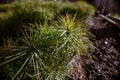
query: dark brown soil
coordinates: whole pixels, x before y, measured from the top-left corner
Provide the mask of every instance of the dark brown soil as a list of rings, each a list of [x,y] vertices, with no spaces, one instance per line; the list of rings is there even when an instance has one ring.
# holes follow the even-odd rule
[[[83,60],[85,63],[86,78],[89,80],[120,80],[120,37],[119,33],[120,35],[120,30],[117,26],[113,25],[110,23],[106,21],[101,18],[98,17],[93,20],[93,24],[90,28],[90,30],[96,37],[94,42],[93,40],[94,45],[98,48],[95,50],[91,50],[90,52],[92,56],[92,59],[86,59],[84,58]]]

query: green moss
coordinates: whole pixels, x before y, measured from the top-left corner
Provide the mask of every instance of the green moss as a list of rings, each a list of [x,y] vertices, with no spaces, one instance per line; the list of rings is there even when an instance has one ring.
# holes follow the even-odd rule
[[[74,17],[72,16],[76,15],[76,20],[78,20],[84,17],[88,17],[86,16],[89,15],[94,14],[94,10],[96,10],[91,6],[86,3],[87,2],[82,1],[75,3],[69,3],[71,2],[66,3],[50,1],[43,1],[39,0],[41,1],[35,0],[36,1],[28,0],[30,1],[25,1],[15,2],[10,4],[0,5],[0,42],[1,42],[3,37],[11,37],[15,38],[19,35],[21,35],[21,30],[24,30],[25,28],[25,26],[29,25],[29,23],[35,24],[33,23],[37,22],[43,24],[46,18],[48,19],[48,23],[50,24],[52,23],[53,25],[55,21],[59,21],[59,17],[57,16],[66,16],[64,15],[69,14],[69,16]]]

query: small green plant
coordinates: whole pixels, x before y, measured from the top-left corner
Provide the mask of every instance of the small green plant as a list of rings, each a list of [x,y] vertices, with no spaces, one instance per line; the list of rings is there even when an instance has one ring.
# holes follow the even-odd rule
[[[91,41],[89,39],[94,36],[85,28],[83,27],[87,24],[83,24],[84,20],[79,20],[85,16],[89,13],[88,6],[85,5],[85,2],[71,3],[64,3],[55,1],[31,0],[22,0],[17,2],[9,4],[4,5],[0,5],[0,42],[5,44],[2,45],[4,46],[0,46],[0,66],[1,68],[0,73],[1,73],[0,77],[2,77],[8,80],[65,80],[67,75],[67,77],[71,76],[65,71],[68,69],[68,64],[75,55],[83,56],[84,55],[90,56],[88,52],[88,48],[92,45]],[[58,15],[60,14],[61,16]],[[17,37],[20,36],[19,38]]]
[[[76,15],[76,20],[78,20],[90,13],[94,12],[94,10],[91,6],[86,4],[86,3],[82,1],[75,3],[69,3],[71,2],[66,3],[57,1],[50,0],[52,1],[47,0],[49,1],[39,0],[20,0],[16,1],[10,4],[0,5],[0,42],[3,43],[3,37],[6,38],[6,37],[13,38],[15,40],[18,36],[18,35],[22,37],[24,36],[21,34],[21,30],[25,29],[24,26],[28,26],[29,23],[35,24],[33,23],[38,22],[42,24],[43,24],[46,17],[50,20],[47,21],[50,23],[54,23],[52,22],[58,20],[58,13],[63,16],[65,16],[67,14],[71,15],[69,16],[74,16],[75,13]]]
[[[24,31],[23,32],[24,37],[20,39],[21,44],[15,44],[10,46],[9,55],[10,56],[7,55],[8,58],[2,60],[0,66],[6,67],[6,69],[4,69],[10,73],[6,74],[9,77],[5,77],[8,79],[17,80],[24,80],[28,79],[37,80],[65,80],[66,78],[69,74],[67,74],[66,70],[68,66],[67,65],[76,54],[81,55],[89,55],[85,53],[88,53],[87,46],[89,46],[91,43],[89,39],[92,35],[90,34],[88,30],[87,30],[83,27],[83,23],[79,23],[79,21],[75,21],[75,17],[72,18],[67,15],[65,18],[61,16],[59,22],[56,23],[56,25],[48,25],[48,20],[46,19],[43,25],[37,23],[35,24],[30,24],[30,27]],[[6,47],[4,47],[2,48],[5,50],[1,51],[1,55],[3,51],[4,53],[5,54],[9,54],[4,52],[6,52]],[[7,44],[3,45],[6,46],[6,45]]]

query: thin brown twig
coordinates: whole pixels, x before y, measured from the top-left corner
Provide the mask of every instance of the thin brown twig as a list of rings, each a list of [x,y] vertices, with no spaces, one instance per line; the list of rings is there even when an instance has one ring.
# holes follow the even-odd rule
[[[119,27],[120,27],[120,22],[116,22],[116,21],[102,14],[99,14],[99,16],[111,23]],[[116,18],[115,17],[115,19],[116,19]],[[119,19],[119,21],[120,21],[120,20]]]

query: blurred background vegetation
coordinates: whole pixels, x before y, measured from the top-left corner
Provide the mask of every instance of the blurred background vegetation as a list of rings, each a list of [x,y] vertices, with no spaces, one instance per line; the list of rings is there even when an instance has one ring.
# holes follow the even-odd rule
[[[89,5],[84,1],[79,1],[74,3],[62,0],[16,0],[13,2],[9,0],[2,0],[0,6],[0,68],[1,66],[0,74],[0,78],[4,79],[5,80],[63,80],[67,80],[66,77],[70,77],[70,75],[66,73],[67,65],[75,55],[86,55],[90,57],[90,56],[88,52],[88,46],[92,46],[92,42],[89,40],[94,37],[93,36],[86,27],[89,24],[85,23],[89,17],[95,13],[95,9],[93,6]],[[3,4],[3,3],[7,3],[8,4]]]

